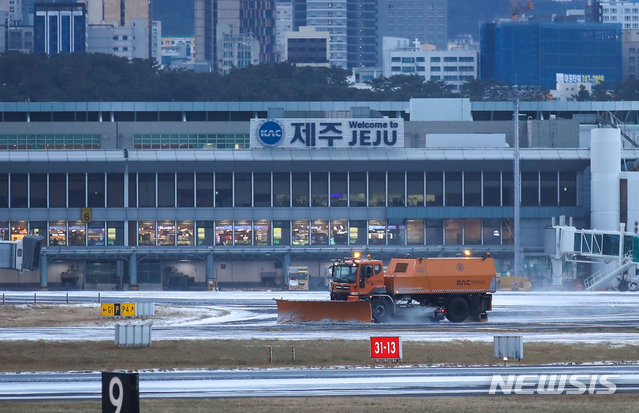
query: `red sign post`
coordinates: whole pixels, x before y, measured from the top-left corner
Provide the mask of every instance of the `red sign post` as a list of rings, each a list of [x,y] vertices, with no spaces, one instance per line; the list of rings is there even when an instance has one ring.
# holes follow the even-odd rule
[[[370,337],[371,351],[371,359],[403,359],[402,341],[400,337]]]

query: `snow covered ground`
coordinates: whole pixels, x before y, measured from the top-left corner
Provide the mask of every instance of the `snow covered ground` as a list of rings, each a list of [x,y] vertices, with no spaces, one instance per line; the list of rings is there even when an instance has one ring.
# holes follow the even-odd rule
[[[328,292],[245,291],[199,292],[99,292],[101,302],[150,302],[179,311],[180,316],[154,321],[152,340],[197,339],[277,339],[292,340],[343,339],[366,340],[373,335],[401,335],[404,341],[440,341],[463,340],[491,342],[498,333],[494,329],[507,329],[510,334],[522,334],[526,342],[575,342],[625,344],[639,344],[639,332],[631,332],[639,322],[639,293],[597,292],[502,292],[495,293],[488,323],[464,324],[464,331],[446,321],[437,324],[437,332],[418,324],[400,324],[396,329],[391,325],[336,325],[319,323],[292,327],[277,325],[274,298],[302,300],[328,300]],[[0,340],[88,340],[109,341],[114,339],[113,326],[103,327],[12,328],[0,328]],[[4,292],[6,304],[33,304],[34,292]],[[69,292],[70,303],[98,305],[98,292]],[[36,292],[38,303],[58,303],[62,305],[66,302],[66,292]],[[584,323],[600,327],[625,326],[624,332],[574,332],[575,326]],[[529,328],[540,325],[563,331],[559,332],[533,332]],[[153,322],[146,320],[121,320],[120,322]],[[525,328],[528,332],[518,332]]]

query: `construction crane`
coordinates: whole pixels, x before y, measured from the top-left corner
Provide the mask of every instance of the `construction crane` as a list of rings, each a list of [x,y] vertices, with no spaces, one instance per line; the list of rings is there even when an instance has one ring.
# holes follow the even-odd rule
[[[510,0],[512,6],[511,13],[511,21],[519,21],[521,14],[527,10],[533,10],[533,3],[531,0],[527,0],[524,5],[522,4],[523,0]]]

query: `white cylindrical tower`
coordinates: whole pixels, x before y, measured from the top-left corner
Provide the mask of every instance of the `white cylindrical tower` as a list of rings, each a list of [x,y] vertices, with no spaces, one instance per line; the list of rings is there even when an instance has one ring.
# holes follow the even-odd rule
[[[604,129],[599,128],[591,130],[591,229],[618,231],[620,214],[620,192],[621,152],[622,143],[619,129],[608,128]]]

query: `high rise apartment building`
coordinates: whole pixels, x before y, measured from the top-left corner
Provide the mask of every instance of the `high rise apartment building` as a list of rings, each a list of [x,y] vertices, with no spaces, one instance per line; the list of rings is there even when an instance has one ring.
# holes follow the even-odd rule
[[[622,44],[623,78],[639,78],[639,72],[639,2],[622,2],[612,1],[599,3],[599,9],[601,13],[603,23],[615,23],[621,25],[622,29]]]
[[[220,56],[218,56],[218,25],[228,25],[239,30],[239,34],[254,37],[260,44],[259,62],[271,63],[277,61],[276,46],[276,31],[275,0],[195,0],[195,36],[198,47],[196,54],[196,61],[201,62],[205,61],[213,63],[213,70],[218,70],[217,66]]]
[[[22,15],[22,0],[0,0],[0,10],[4,11],[9,13],[9,16]]]
[[[416,39],[423,43],[433,44],[445,50],[447,42],[447,37],[448,0],[378,0],[379,39],[380,51],[383,37],[394,37],[409,38],[412,42]]]
[[[373,67],[377,65],[378,59],[378,20],[377,0],[347,0],[347,65],[348,69],[355,67]]]
[[[217,40],[218,60],[216,65],[219,72],[227,75],[233,67],[243,68],[252,65],[259,64],[260,47],[259,43],[254,37],[237,33],[233,26],[226,24],[221,24],[217,26]]]
[[[354,67],[371,67],[376,65],[379,57],[377,51],[378,31],[377,2],[373,0],[293,0],[293,27],[295,31],[304,26],[314,27],[318,32],[330,32],[330,49],[329,53],[331,65],[350,69]]]
[[[330,43],[329,58],[331,65],[347,68],[348,64],[347,55],[347,30],[348,26],[347,19],[347,0],[293,0],[293,29],[297,31],[302,26],[314,27],[317,32],[328,32],[330,35]]]
[[[622,2],[612,1],[610,2],[601,2],[600,7],[603,23],[621,23],[623,29],[639,29],[639,2]]]
[[[161,63],[162,59],[162,25],[161,21],[157,20],[151,20],[150,44],[149,53],[149,57],[154,58],[156,62]]]
[[[291,1],[278,1],[276,3],[276,40],[277,52],[279,56],[279,60],[281,60],[285,50],[285,34],[293,30],[293,11]]]

